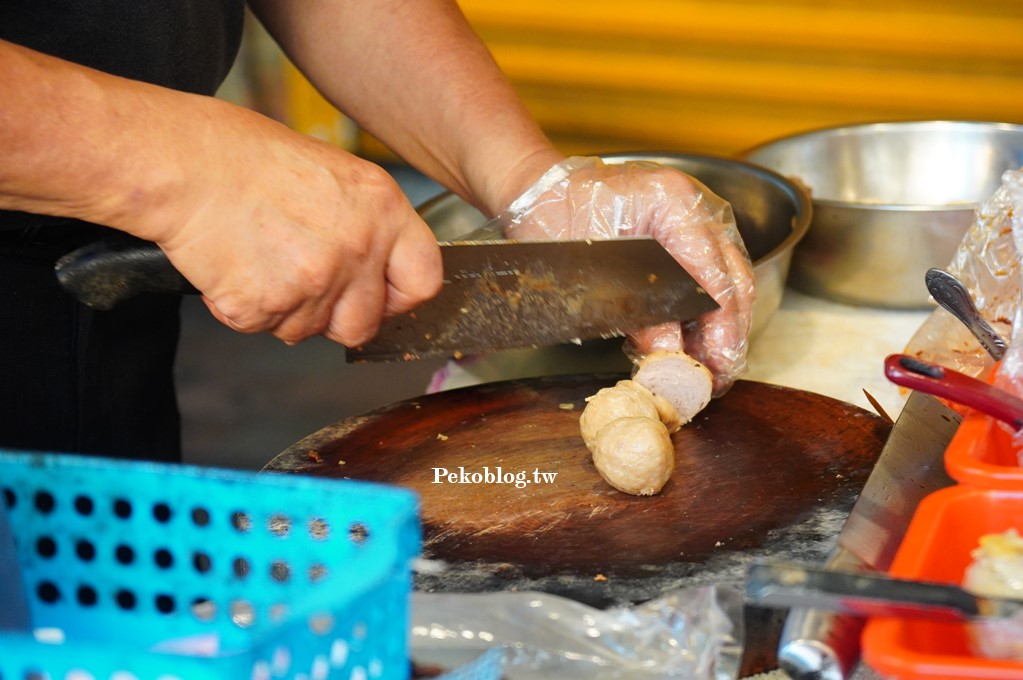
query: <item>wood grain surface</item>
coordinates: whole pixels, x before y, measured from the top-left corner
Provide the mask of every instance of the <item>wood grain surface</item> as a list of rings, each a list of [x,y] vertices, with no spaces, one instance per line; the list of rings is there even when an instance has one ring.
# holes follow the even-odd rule
[[[506,564],[528,577],[570,574],[633,578],[670,563],[699,563],[721,552],[754,550],[823,507],[847,514],[873,466],[891,427],[887,421],[858,407],[819,394],[742,380],[675,435],[676,469],[663,490],[654,497],[634,497],[611,488],[600,478],[580,437],[578,421],[587,397],[627,375],[561,376],[499,382],[443,392],[401,402],[327,427],[294,445],[271,461],[266,470],[398,484],[420,493],[425,556],[455,563]]]

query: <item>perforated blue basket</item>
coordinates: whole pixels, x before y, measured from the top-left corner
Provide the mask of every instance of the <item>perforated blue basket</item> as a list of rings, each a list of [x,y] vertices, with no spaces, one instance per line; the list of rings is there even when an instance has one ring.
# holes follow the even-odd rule
[[[407,637],[411,584],[410,561],[421,549],[417,498],[413,493],[384,485],[267,473],[255,473],[83,457],[0,452],[0,483],[23,574],[34,632],[0,634],[0,680],[83,680],[100,678],[170,680],[302,678],[306,680],[408,678],[410,667]]]

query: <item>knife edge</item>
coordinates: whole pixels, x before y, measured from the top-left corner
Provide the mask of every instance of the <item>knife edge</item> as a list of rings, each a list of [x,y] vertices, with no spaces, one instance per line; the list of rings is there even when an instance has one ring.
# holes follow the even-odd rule
[[[600,338],[621,337],[633,330],[660,323],[690,319],[718,307],[715,301],[658,242],[647,237],[610,240],[550,241],[459,241],[440,244],[444,265],[444,285],[439,295],[411,312],[385,320],[374,339],[348,352],[348,362],[404,361],[433,356],[460,356],[507,349],[533,348]]]

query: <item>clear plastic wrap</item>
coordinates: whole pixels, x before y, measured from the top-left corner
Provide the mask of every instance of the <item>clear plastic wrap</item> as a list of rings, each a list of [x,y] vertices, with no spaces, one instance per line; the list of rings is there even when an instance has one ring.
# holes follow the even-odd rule
[[[599,610],[560,596],[536,592],[506,592],[475,594],[418,593],[413,594],[411,648],[415,662],[455,669],[449,677],[465,677],[457,669],[475,661],[479,668],[467,677],[481,680],[496,669],[492,659],[482,665],[478,659],[486,650],[501,649],[500,677],[515,680],[547,678],[598,680],[628,678],[685,678],[689,680],[731,680],[737,677],[742,647],[742,596],[730,589],[708,586],[676,590],[639,605]]]
[[[607,239],[642,236],[654,237],[715,299],[721,307],[688,324],[682,333],[678,323],[643,330],[632,337],[628,352],[633,361],[656,349],[683,350],[707,366],[715,376],[715,394],[722,394],[745,370],[755,288],[752,266],[728,202],[717,196],[699,181],[674,168],[647,161],[632,161],[608,164],[598,157],[573,157],[556,164],[480,233],[502,232],[505,237],[518,240]]]
[[[1023,249],[1023,169],[1006,171],[1002,176],[1002,184],[977,210],[973,224],[965,235],[948,268],[967,287],[980,313],[1009,344],[992,380],[993,384],[1018,396],[1023,396],[1023,334],[1021,316],[1021,300],[1023,296],[1023,273],[1020,260]],[[907,345],[906,352],[976,377],[988,376],[996,364],[965,326],[949,313],[939,307],[923,324]],[[1023,433],[1013,433],[1016,444],[1023,449]],[[1005,428],[1009,426],[993,422],[991,426]]]
[[[1023,169],[1003,173],[1002,186],[977,209],[973,224],[968,230],[947,269],[967,286],[982,316],[1004,337],[1015,336],[1013,324],[1020,306],[1021,287],[1020,252],[1016,242],[1023,237],[1023,226],[1015,226],[1023,214]],[[906,352],[973,376],[980,376],[990,371],[994,362],[963,324],[944,309],[937,308],[922,325],[907,345]]]

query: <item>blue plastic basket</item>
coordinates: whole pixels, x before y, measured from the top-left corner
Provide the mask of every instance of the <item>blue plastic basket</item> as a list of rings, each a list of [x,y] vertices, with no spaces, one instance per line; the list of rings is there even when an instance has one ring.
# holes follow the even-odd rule
[[[421,549],[417,497],[411,492],[379,484],[83,457],[0,452],[0,485],[21,564],[34,632],[0,634],[0,680],[83,680],[100,678],[169,680],[302,678],[307,680],[408,678],[410,667],[407,639],[412,559]]]

